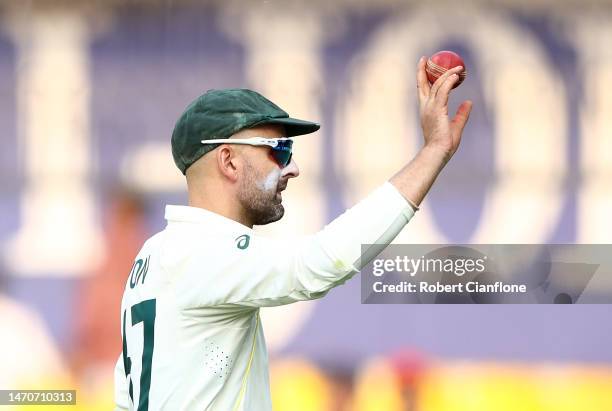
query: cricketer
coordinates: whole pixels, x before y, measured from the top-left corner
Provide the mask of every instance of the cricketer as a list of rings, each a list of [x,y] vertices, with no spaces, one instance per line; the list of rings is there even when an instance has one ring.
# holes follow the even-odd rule
[[[271,409],[267,352],[259,312],[259,307],[274,306],[323,297],[330,290],[354,276],[374,255],[362,256],[361,244],[389,244],[412,217],[437,176],[458,148],[473,103],[465,100],[451,119],[448,114],[449,93],[459,78],[460,67],[449,70],[432,85],[427,81],[423,57],[418,63],[417,87],[424,144],[415,157],[386,182],[317,233],[292,244],[263,237],[253,233],[252,227],[278,221],[283,215],[282,193],[291,179],[298,177],[299,169],[292,155],[292,137],[312,133],[320,128],[316,123],[291,118],[286,112],[258,93],[244,89],[209,90],[189,105],[176,123],[171,139],[174,162],[186,177],[189,206],[166,205],[167,227],[147,240],[136,257],[123,294],[120,316],[123,349],[115,368],[115,401],[117,410],[239,410],[254,411]],[[382,145],[386,136],[374,136]]]

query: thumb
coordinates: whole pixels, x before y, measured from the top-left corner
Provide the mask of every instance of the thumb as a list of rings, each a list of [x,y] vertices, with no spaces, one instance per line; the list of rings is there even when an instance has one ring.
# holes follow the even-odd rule
[[[454,117],[451,122],[451,126],[454,132],[461,135],[466,124],[469,118],[473,104],[470,100],[466,100],[460,104]]]

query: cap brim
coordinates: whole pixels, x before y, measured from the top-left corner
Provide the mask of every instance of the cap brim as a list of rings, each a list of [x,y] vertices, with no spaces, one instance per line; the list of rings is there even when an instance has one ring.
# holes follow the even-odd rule
[[[285,127],[286,135],[288,137],[290,137],[312,133],[320,129],[320,125],[316,123],[308,121],[291,118],[272,118],[268,119],[259,124],[276,124],[281,125]]]

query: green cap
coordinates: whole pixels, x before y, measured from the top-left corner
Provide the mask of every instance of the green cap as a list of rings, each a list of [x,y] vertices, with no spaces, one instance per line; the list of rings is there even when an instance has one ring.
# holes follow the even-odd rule
[[[218,146],[213,144],[202,145],[200,140],[228,138],[240,130],[264,124],[278,124],[284,126],[286,131],[286,137],[301,135],[314,132],[321,128],[319,124],[307,121],[290,118],[286,112],[257,92],[246,89],[223,89],[221,90],[210,90],[199,97],[188,106],[176,123],[171,140],[173,158],[178,167],[184,175],[188,167],[205,154]]]

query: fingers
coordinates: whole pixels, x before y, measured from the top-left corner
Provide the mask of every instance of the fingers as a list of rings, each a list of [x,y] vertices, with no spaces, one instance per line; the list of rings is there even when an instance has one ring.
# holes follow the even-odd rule
[[[426,57],[421,57],[418,63],[417,70],[417,87],[420,101],[423,103],[425,99],[429,96],[430,92],[430,86],[427,77],[425,69],[426,63]]]
[[[431,89],[430,94],[436,95],[440,87],[443,85],[447,78],[462,71],[463,67],[459,66],[453,68],[448,70],[441,75],[432,86]]]
[[[454,118],[451,122],[451,126],[454,133],[460,137],[467,122],[469,118],[471,112],[472,106],[472,101],[467,100],[462,102],[458,108]]]
[[[448,105],[448,101],[450,92],[460,77],[456,74],[452,74],[446,78],[442,84],[439,88],[437,93],[434,98],[437,106],[439,107],[443,107]]]

